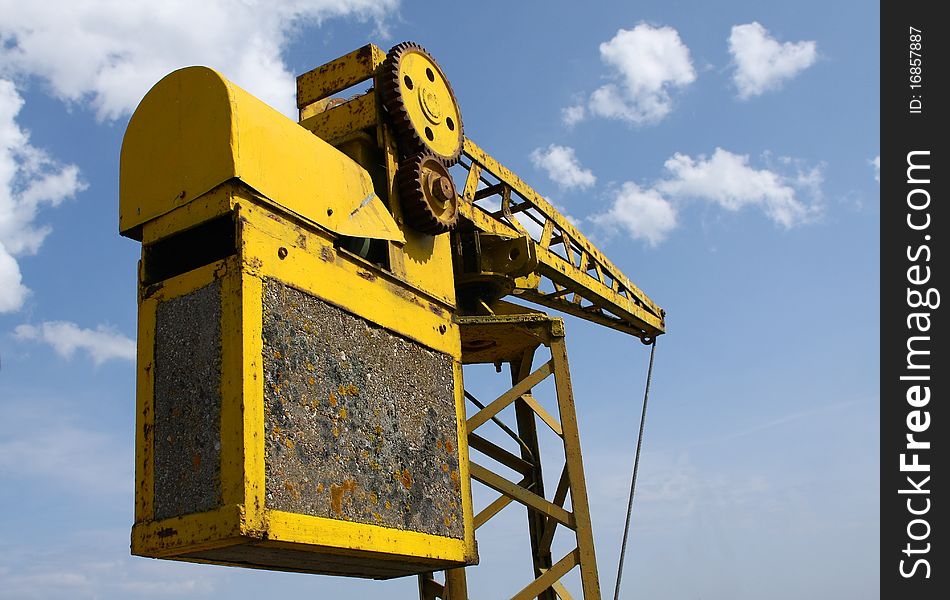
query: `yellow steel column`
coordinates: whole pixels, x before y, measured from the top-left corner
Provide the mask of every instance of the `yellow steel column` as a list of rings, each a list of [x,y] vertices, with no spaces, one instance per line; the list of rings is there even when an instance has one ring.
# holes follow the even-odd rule
[[[515,409],[518,432],[526,447],[521,447],[521,457],[532,465],[527,487],[541,497],[545,496],[542,473],[542,466],[537,431],[536,414],[523,398],[515,400]],[[535,579],[540,577],[553,565],[550,548],[542,548],[541,541],[548,519],[544,514],[526,507],[534,573]],[[520,360],[510,363],[512,379],[512,385],[516,385],[531,374],[536,347],[526,349]],[[538,600],[557,600],[554,590],[549,587],[538,595]]]
[[[554,366],[554,375],[562,430],[567,472],[570,484],[572,510],[576,525],[577,546],[584,597],[588,600],[600,600],[600,592],[587,492],[570,374],[565,342],[562,327],[557,337],[553,337],[550,347]]]
[[[445,580],[446,600],[468,600],[466,575],[464,568],[445,570]]]
[[[524,478],[514,481],[472,461],[470,473],[473,479],[502,495],[475,515],[475,527],[481,527],[513,501],[527,507],[534,579],[510,597],[514,600],[572,600],[560,579],[579,566],[584,599],[601,600],[579,436],[564,338],[564,321],[534,312],[510,314],[459,318],[462,335],[463,364],[510,364],[512,386],[493,401],[482,404],[475,399],[481,410],[468,417],[469,447],[520,474]],[[538,419],[560,439],[565,458],[558,483],[550,500],[545,497],[542,481]],[[477,434],[477,429],[493,421],[519,443],[520,453],[509,451]],[[553,375],[558,410],[550,413],[532,393],[532,389]],[[551,556],[552,541],[560,528],[574,532],[576,547],[563,556]],[[517,421],[517,434],[501,421],[500,412],[513,404]],[[550,361],[533,370],[533,357],[542,344],[550,350]],[[571,511],[564,508],[569,492],[571,497]],[[446,588],[453,579],[446,577]],[[459,599],[447,593],[447,598]]]
[[[444,597],[444,587],[434,579],[432,572],[427,573],[422,573],[418,575],[419,593],[420,600],[437,600]]]

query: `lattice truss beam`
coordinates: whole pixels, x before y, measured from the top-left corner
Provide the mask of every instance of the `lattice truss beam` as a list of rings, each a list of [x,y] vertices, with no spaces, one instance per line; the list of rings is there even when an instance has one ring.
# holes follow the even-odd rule
[[[635,335],[646,341],[665,331],[664,312],[552,205],[516,175],[495,160],[467,137],[459,168],[467,169],[460,213],[483,232],[509,237],[527,236],[535,242],[539,263],[537,277],[522,278],[515,293],[526,300]]]

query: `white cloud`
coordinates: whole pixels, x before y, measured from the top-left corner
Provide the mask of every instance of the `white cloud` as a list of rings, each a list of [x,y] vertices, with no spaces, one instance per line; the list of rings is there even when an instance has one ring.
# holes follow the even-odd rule
[[[15,329],[14,334],[17,339],[40,341],[47,343],[61,356],[68,359],[78,350],[86,351],[97,366],[111,359],[134,360],[136,353],[135,341],[107,327],[100,325],[96,330],[79,328],[75,323],[57,321],[43,322],[40,326],[20,325]]]
[[[562,109],[562,122],[571,127],[586,118],[586,110],[584,104],[576,104]]]
[[[880,182],[880,155],[876,155],[870,162],[874,168],[874,177],[875,181]]]
[[[577,159],[573,148],[552,144],[545,150],[538,148],[532,151],[530,157],[534,166],[545,171],[550,179],[562,188],[568,189],[575,188],[585,189],[594,185],[596,178],[590,169],[584,169]]]
[[[818,212],[818,206],[805,204],[798,196],[797,190],[808,190],[815,195],[821,182],[821,169],[817,168],[787,176],[768,169],[756,169],[750,166],[748,156],[735,154],[717,147],[710,158],[701,155],[697,159],[678,153],[666,161],[665,166],[671,177],[656,183],[656,189],[669,196],[677,198],[694,198],[708,201],[730,211],[735,211],[748,206],[755,206],[763,210],[770,219],[787,228],[806,222]]]
[[[0,241],[0,313],[16,311],[21,308],[30,291],[22,282],[22,276],[17,261],[6,249],[4,244]]]
[[[0,0],[0,75],[37,76],[46,82],[54,96],[69,102],[90,101],[100,119],[116,119],[130,112],[153,83],[174,69],[198,63],[217,68],[230,79],[290,116],[294,111],[294,79],[280,55],[290,41],[297,27],[306,24],[318,24],[329,18],[345,16],[374,21],[381,27],[382,19],[398,5],[398,0],[296,0],[277,2],[227,0],[140,2],[121,0],[80,0],[57,4],[55,9],[42,3]]]
[[[778,43],[760,23],[752,23],[733,26],[729,39],[729,50],[736,65],[736,69],[733,78],[741,99],[746,99],[780,87],[784,83],[812,65],[817,59],[816,42],[809,41]]]
[[[823,182],[822,166],[805,168],[800,161],[786,157],[778,158],[779,169],[751,167],[748,156],[716,148],[711,158],[701,155],[696,158],[677,152],[665,162],[666,177],[658,180],[650,188],[643,188],[633,182],[624,182],[616,192],[608,210],[590,217],[591,221],[610,232],[625,231],[632,239],[641,239],[654,246],[662,242],[678,224],[676,208],[688,200],[701,200],[730,211],[751,207],[759,208],[774,222],[786,228],[810,222],[820,214],[821,186]]]
[[[296,0],[274,3],[252,0],[212,0],[196,3],[183,0],[143,3],[120,0],[77,0],[51,8],[47,5],[0,0],[0,147],[0,313],[19,310],[29,294],[16,256],[36,253],[50,230],[34,223],[39,207],[56,205],[86,188],[75,165],[60,165],[40,149],[30,146],[28,133],[19,127],[15,119],[24,103],[14,84],[38,79],[52,96],[73,104],[91,104],[100,120],[114,120],[130,113],[151,85],[174,69],[193,64],[205,64],[219,69],[234,81],[287,114],[294,115],[294,79],[280,57],[299,25],[320,23],[329,18],[345,16],[374,21],[381,28],[383,18],[398,5],[398,0]]]
[[[688,49],[681,40],[676,30],[670,27],[653,27],[645,23],[641,23],[631,30],[620,29],[612,39],[599,46],[602,61],[613,69],[615,82],[609,83],[595,90],[590,96],[588,108],[590,114],[606,118],[620,119],[637,125],[653,123],[663,119],[672,109],[671,91],[685,87],[694,81],[696,77]],[[583,117],[583,113],[572,109],[565,109],[565,122],[569,116],[576,122]]]
[[[48,227],[38,226],[34,223],[39,209],[43,206],[55,206],[85,188],[79,177],[79,169],[74,165],[60,165],[40,149],[33,147],[29,142],[29,134],[18,126],[16,118],[24,103],[11,81],[0,79],[0,313],[16,311],[21,308],[29,292],[23,282],[16,256],[35,254],[50,231]]]
[[[642,239],[655,246],[664,240],[668,234],[677,224],[677,215],[675,207],[655,189],[641,189],[635,182],[625,182],[616,192],[610,210],[590,217],[593,222],[611,232],[623,229],[632,239]]]

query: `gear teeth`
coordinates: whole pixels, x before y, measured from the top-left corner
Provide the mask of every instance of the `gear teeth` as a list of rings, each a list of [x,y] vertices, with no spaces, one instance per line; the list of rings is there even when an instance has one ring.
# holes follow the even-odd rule
[[[397,171],[397,185],[404,221],[418,231],[432,235],[438,235],[452,230],[457,222],[458,215],[457,208],[449,220],[441,219],[434,214],[426,198],[422,182],[424,174],[423,165],[426,161],[433,160],[442,164],[435,155],[426,152],[414,155],[402,161]]]
[[[425,54],[431,58],[431,54],[422,46],[414,42],[407,41],[398,44],[390,49],[380,69],[380,92],[383,106],[389,116],[396,135],[396,141],[401,158],[405,159],[423,153],[428,153],[447,167],[455,165],[460,160],[462,146],[460,142],[458,150],[453,156],[443,156],[435,153],[419,135],[412,123],[399,88],[399,61],[407,51],[414,50]],[[464,140],[464,127],[460,114],[458,126],[460,140]],[[457,102],[450,84],[447,79],[445,81],[453,100]]]

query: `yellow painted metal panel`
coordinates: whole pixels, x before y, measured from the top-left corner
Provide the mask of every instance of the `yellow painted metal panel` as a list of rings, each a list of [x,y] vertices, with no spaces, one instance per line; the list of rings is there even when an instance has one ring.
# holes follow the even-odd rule
[[[243,511],[241,507],[232,505],[222,507],[216,510],[155,521],[150,521],[134,524],[132,532],[132,553],[137,555],[168,558],[184,552],[189,552],[232,544],[246,536]]]
[[[458,562],[465,562],[472,558],[466,552],[466,544],[461,540],[355,522],[271,510],[267,512],[268,540],[377,553]]]
[[[348,157],[214,71],[204,67],[186,67],[167,76],[153,87],[133,114],[122,145],[120,173],[120,232],[140,239],[140,225],[189,202],[230,178],[238,178],[279,206],[339,234],[402,241],[403,236],[374,190],[370,175]]]
[[[226,183],[216,187],[208,193],[179,208],[147,222],[142,225],[142,244],[150,244],[169,236],[183,231],[197,224],[205,222],[213,218],[228,213],[232,208],[236,192],[237,185],[233,183]]]
[[[457,327],[448,308],[433,299],[429,301],[421,290],[414,290],[377,268],[335,248],[329,240],[264,212],[260,208],[241,202],[239,212],[244,227],[242,236],[246,267],[260,276],[268,276],[292,283],[296,287],[348,310],[392,331],[456,358],[461,356],[461,344]],[[293,233],[286,233],[289,226]]]
[[[243,430],[243,461],[245,477],[244,501],[249,525],[263,529],[267,528],[265,512],[265,455],[264,432],[264,377],[262,359],[262,333],[263,295],[262,280],[243,269],[240,282],[241,287],[240,294],[241,302],[240,315],[243,332],[241,339]]]
[[[140,293],[143,299],[153,299],[163,301],[186,294],[206,285],[220,278],[231,268],[235,269],[236,265],[228,265],[229,260],[220,260],[200,267],[176,277],[165,280],[159,283],[141,288]]]
[[[297,106],[302,109],[311,104],[350,87],[373,76],[378,65],[382,63],[385,58],[385,53],[377,45],[369,44],[297,77]]]
[[[401,250],[405,281],[418,288],[424,290],[454,309],[456,301],[450,237],[446,235],[433,236],[419,233],[409,228],[405,229],[406,243]]]
[[[356,131],[377,125],[377,101],[375,93],[371,92],[327,110],[321,111],[301,120],[300,125],[326,141],[331,142],[342,138]]]
[[[135,494],[135,520],[139,522],[153,518],[153,510],[154,418],[153,395],[153,383],[154,363],[153,359],[154,339],[154,327],[157,304],[155,299],[139,301],[137,347],[136,415]]]
[[[137,355],[136,405],[137,409],[136,438],[136,476],[135,517],[137,522],[154,519],[154,420],[155,416],[154,397],[154,358],[156,311],[159,302],[183,295],[211,283],[225,268],[225,261],[218,261],[168,281],[140,289]]]
[[[145,222],[195,198],[236,173],[235,154],[225,150],[231,148],[232,110],[219,110],[228,103],[228,87],[217,73],[205,68],[191,68],[177,71],[162,79],[142,101],[132,116],[123,141],[120,162],[120,232],[127,233]],[[201,90],[187,97],[183,97],[184,90]],[[199,164],[191,164],[196,156],[203,157]]]
[[[242,276],[239,256],[235,256],[227,261],[231,267],[221,278],[221,377],[220,384],[221,406],[220,433],[220,469],[222,500],[225,504],[241,505],[246,503],[245,459],[245,429],[244,410],[245,380],[243,334],[237,335],[248,325],[243,322],[242,306],[244,302],[241,293]]]
[[[459,472],[458,479],[461,491],[464,526],[465,557],[467,562],[477,561],[477,548],[475,538],[475,530],[470,471],[470,458],[469,453],[463,378],[463,369],[460,361],[455,361],[454,371],[456,402],[456,426],[458,433],[457,443],[459,463]]]

